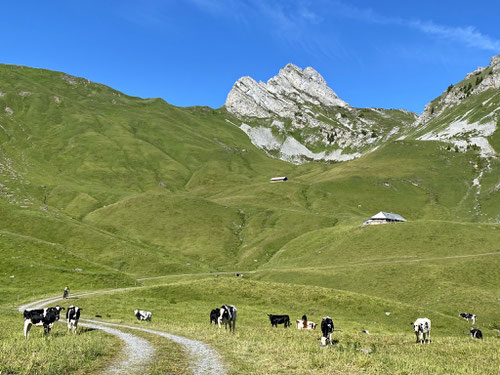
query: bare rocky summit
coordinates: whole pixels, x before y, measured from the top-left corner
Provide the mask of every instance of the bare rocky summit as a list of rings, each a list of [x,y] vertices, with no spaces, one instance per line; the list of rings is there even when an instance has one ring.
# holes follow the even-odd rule
[[[234,85],[227,98],[225,105],[229,112],[241,116],[261,118],[268,118],[274,115],[281,117],[292,117],[299,110],[301,105],[308,104],[314,106],[333,106],[348,107],[347,103],[338,98],[334,91],[328,87],[324,79],[317,71],[310,67],[303,70],[291,63],[282,68],[277,76],[269,79],[267,83],[259,82],[248,76],[240,78]]]
[[[288,63],[276,76],[265,82],[256,82],[253,78],[246,76],[239,79],[228,94],[225,106],[227,111],[241,121],[236,125],[246,133],[255,145],[267,151],[269,155],[294,163],[300,163],[310,160],[341,161],[353,159],[376,148],[380,142],[394,138],[402,128],[412,123],[417,115],[406,111],[375,109],[355,109],[344,101],[329,87],[324,79],[317,71],[310,67],[303,69]]]

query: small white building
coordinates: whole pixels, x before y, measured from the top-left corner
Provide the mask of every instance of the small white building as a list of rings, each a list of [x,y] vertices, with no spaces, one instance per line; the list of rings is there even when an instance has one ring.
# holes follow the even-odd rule
[[[288,180],[289,179],[285,176],[281,177],[274,177],[270,179],[270,182],[284,182]]]
[[[397,214],[384,212],[381,211],[364,222],[363,225],[369,225],[384,224],[398,222],[405,222],[408,221],[401,216]]]

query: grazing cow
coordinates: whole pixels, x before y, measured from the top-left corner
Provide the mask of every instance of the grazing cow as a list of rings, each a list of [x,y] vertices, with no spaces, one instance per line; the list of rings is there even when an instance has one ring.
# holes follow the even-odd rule
[[[332,320],[329,316],[322,318],[321,327],[322,333],[321,342],[324,347],[328,342],[332,343],[332,334],[334,330],[334,324]]]
[[[226,325],[225,326],[226,331],[227,330],[227,326],[229,323],[229,328],[234,334],[236,320],[237,310],[235,306],[231,305],[222,305],[220,309],[220,311],[218,321],[219,328],[221,328],[222,324]]]
[[[25,310],[23,314],[24,316],[24,334],[26,339],[30,338],[29,337],[29,332],[32,325],[40,326],[44,326],[44,334],[47,335],[50,331],[54,323],[59,320],[60,316],[60,312],[65,309],[58,306],[41,309]]]
[[[475,314],[465,313],[460,313],[459,316],[460,317],[468,321],[471,320],[472,320],[472,324],[475,324],[476,318],[477,318]]]
[[[210,315],[210,324],[217,324],[218,318],[220,314],[220,309],[218,308],[214,308],[216,309],[211,310]]]
[[[413,323],[410,324],[413,325],[415,334],[416,336],[416,343],[423,343],[427,342],[430,343],[431,341],[431,323],[430,319],[426,318],[419,318]]]
[[[303,315],[302,320],[296,320],[296,325],[297,329],[306,329],[313,330],[316,328],[317,324],[311,321],[308,321],[306,315]]]
[[[66,314],[66,318],[68,330],[68,332],[72,331],[76,334],[78,323],[80,317],[80,313],[82,309],[76,306],[72,305],[68,307]]]
[[[267,314],[270,320],[272,326],[278,327],[278,324],[284,324],[284,328],[286,328],[291,325],[289,315],[279,315]]]
[[[134,314],[139,321],[151,321],[152,313],[148,311],[140,310],[134,310]]]
[[[470,331],[471,336],[474,338],[478,339],[482,339],[483,337],[481,330],[472,328]]]

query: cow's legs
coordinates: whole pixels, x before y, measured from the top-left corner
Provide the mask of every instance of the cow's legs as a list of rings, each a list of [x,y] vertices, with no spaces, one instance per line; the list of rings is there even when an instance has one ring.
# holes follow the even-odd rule
[[[72,330],[73,328],[73,333],[76,334],[77,328],[78,323],[76,321],[73,325]]]
[[[431,331],[429,330],[427,334],[428,336],[428,343],[431,343]]]
[[[67,324],[67,328],[68,332],[70,332],[72,327],[71,323],[68,322]]]
[[[32,325],[32,324],[29,320],[25,320],[24,325],[24,334],[26,339],[30,338],[29,337],[29,332]]]

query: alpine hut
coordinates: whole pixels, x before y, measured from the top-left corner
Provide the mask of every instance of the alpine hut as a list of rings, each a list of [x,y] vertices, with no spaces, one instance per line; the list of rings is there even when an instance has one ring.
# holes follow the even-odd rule
[[[369,225],[382,224],[398,222],[405,222],[408,221],[401,216],[397,214],[384,212],[381,211],[364,222],[363,225]]]
[[[277,182],[284,182],[288,180],[289,179],[285,176],[281,177],[274,177],[270,179],[271,184],[272,183]]]

